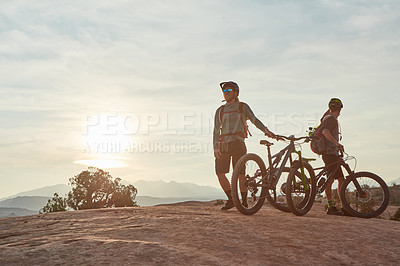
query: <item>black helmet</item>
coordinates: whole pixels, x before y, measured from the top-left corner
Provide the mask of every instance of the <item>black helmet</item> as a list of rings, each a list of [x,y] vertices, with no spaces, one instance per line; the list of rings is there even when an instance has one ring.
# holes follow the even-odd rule
[[[233,90],[238,92],[239,94],[239,87],[237,83],[233,81],[228,81],[226,82],[222,82],[221,81],[220,86],[222,90],[226,88],[232,88]]]
[[[340,110],[338,109],[343,108],[343,104],[341,100],[337,98],[332,98],[329,102],[328,107],[329,105],[329,109],[331,109],[333,111]]]

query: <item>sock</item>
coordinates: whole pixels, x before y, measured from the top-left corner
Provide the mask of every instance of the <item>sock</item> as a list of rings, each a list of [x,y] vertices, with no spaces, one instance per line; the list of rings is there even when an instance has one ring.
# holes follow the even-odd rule
[[[226,190],[228,191],[224,191],[228,198],[228,200],[232,200],[231,191],[232,190]]]
[[[327,201],[328,203],[328,207],[330,207],[334,205],[333,202],[333,200],[329,200]]]

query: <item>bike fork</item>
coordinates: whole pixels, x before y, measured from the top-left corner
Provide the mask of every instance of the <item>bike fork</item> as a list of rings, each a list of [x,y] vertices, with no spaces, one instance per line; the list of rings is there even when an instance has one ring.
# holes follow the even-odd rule
[[[349,173],[349,177],[347,178],[351,178],[351,179],[353,183],[356,188],[357,191],[361,197],[365,195],[364,194],[363,190],[360,185],[356,178],[354,176],[354,172],[352,171],[351,170],[348,164],[345,164],[344,167],[347,171]]]
[[[301,154],[301,151],[295,151],[293,152],[299,155],[300,168],[301,174],[301,178],[303,186],[306,191],[309,189],[306,178],[304,169],[303,162]],[[295,179],[293,179],[293,185],[295,185]]]

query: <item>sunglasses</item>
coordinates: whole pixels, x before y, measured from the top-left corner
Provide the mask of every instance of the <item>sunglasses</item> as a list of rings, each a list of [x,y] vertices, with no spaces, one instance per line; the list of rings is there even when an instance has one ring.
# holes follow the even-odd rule
[[[230,88],[227,89],[225,89],[221,90],[225,93],[226,92],[231,92],[234,90]]]

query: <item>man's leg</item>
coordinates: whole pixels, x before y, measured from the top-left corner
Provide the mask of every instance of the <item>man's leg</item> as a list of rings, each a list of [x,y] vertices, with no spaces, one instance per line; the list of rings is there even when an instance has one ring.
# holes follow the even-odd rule
[[[228,200],[225,204],[225,205],[221,207],[221,210],[228,210],[234,207],[233,201],[232,198],[230,184],[228,179],[227,178],[225,173],[219,173],[217,174],[220,184],[224,191],[227,196]]]
[[[231,189],[229,181],[226,176],[227,175],[225,174],[229,172],[231,157],[228,153],[227,150],[227,146],[222,146],[221,154],[220,158],[216,158],[215,161],[215,169],[218,180],[221,186],[228,198],[229,199],[231,199]]]
[[[328,214],[336,214],[338,211],[336,207],[334,206],[332,196],[332,185],[334,181],[334,178],[332,178],[327,185],[325,192],[328,205],[327,215]],[[325,166],[328,166],[327,173],[327,177],[330,177],[333,170],[335,170],[336,166],[331,164],[336,163],[336,159],[335,156],[331,155],[327,155],[323,154],[322,158],[325,164]]]
[[[332,196],[332,185],[334,181],[332,178],[332,181],[329,182],[325,190],[326,197],[328,204],[327,214],[332,215],[343,215],[343,213],[334,206]]]
[[[325,190],[326,198],[328,202],[328,207],[333,206],[332,197],[332,185],[334,181],[333,179],[327,183],[327,186]]]
[[[239,187],[241,192],[242,204],[244,207],[248,207],[247,200],[247,194],[248,188],[245,182],[245,176],[246,175],[242,174],[240,175],[239,176]]]
[[[247,193],[248,189],[246,184],[245,181],[245,167],[242,168],[244,169],[240,169],[239,182],[239,188],[241,193],[242,205],[246,207],[248,206],[247,201]],[[232,160],[233,168],[235,168],[237,162],[241,157],[247,153],[247,149],[245,143],[239,141],[235,143],[235,150],[232,154]]]
[[[341,200],[340,197],[340,190],[342,186],[344,181],[344,177],[343,176],[337,179],[338,181],[338,188],[337,192],[340,200]]]
[[[334,170],[336,170],[331,181],[329,181],[325,190],[326,197],[328,204],[327,214],[338,215],[343,215],[343,213],[337,209],[334,205],[332,195],[332,185],[336,176],[336,180],[341,171],[341,169],[336,169],[336,165],[334,165],[335,161],[336,163],[338,159],[341,159],[337,156],[333,155],[323,155],[322,157],[324,162],[326,166],[330,165],[328,169],[327,176],[329,177]],[[337,180],[339,181],[339,185],[338,192],[340,191],[340,187],[342,183],[342,180]]]
[[[230,197],[231,199],[231,189],[229,181],[227,178],[225,173],[221,173],[217,174],[219,182],[222,188],[227,195],[229,200]]]
[[[344,180],[343,173],[340,174],[343,176],[341,176],[337,179],[339,184],[338,187],[338,192],[337,190],[339,197],[339,198],[341,202],[342,203],[342,199],[340,197],[340,190],[342,186],[345,179]],[[343,215],[348,216],[352,216],[347,210],[343,208],[343,204],[342,204],[341,213],[342,211]]]
[[[340,166],[334,174],[334,179],[338,181],[338,186],[337,193],[340,201],[342,201],[340,197],[340,190],[344,181],[344,177],[343,172]],[[333,162],[337,162],[342,159],[338,156],[334,156],[332,160]],[[342,207],[340,212],[342,213],[340,214],[348,215],[350,216]]]
[[[233,207],[234,207],[233,201],[232,200],[230,183],[226,175],[229,171],[231,157],[226,151],[222,151],[221,158],[215,160],[215,168],[219,183],[227,196],[228,200],[225,204],[221,209],[222,210],[227,210]]]

